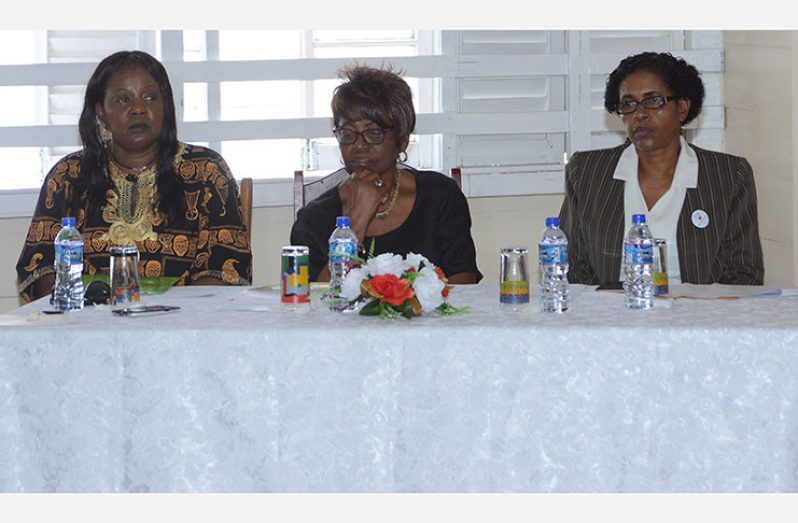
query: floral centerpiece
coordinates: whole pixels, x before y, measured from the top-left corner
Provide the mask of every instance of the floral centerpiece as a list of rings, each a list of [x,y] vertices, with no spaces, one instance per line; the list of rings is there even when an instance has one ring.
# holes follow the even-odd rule
[[[401,316],[408,318],[432,312],[444,315],[449,315],[465,312],[467,308],[452,307],[446,300],[451,289],[443,271],[420,254],[411,253],[404,257],[390,253],[385,253],[369,259],[361,266],[350,269],[343,282],[341,293],[351,304],[350,309],[359,308],[360,315],[368,315],[390,318]]]

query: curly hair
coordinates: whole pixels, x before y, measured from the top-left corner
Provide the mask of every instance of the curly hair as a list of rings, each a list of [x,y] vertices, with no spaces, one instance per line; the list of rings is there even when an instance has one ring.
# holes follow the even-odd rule
[[[389,66],[385,68],[375,68],[363,65],[354,64],[338,70],[338,77],[346,81],[335,88],[331,104],[334,123],[337,127],[345,120],[351,122],[363,119],[372,121],[383,127],[394,127],[397,147],[401,148],[415,128],[416,116],[412,99],[412,91],[404,79],[399,76],[404,72],[394,70]]]
[[[76,210],[85,196],[89,200],[88,213],[99,216],[106,201],[106,192],[111,186],[108,168],[109,154],[99,134],[95,107],[103,102],[109,82],[114,74],[122,70],[140,68],[153,77],[160,89],[164,112],[164,119],[159,141],[159,150],[156,160],[158,173],[157,184],[159,198],[158,207],[172,221],[186,209],[173,165],[178,146],[175,108],[172,89],[166,70],[158,60],[144,51],[119,51],[106,57],[99,63],[87,84],[78,127],[83,147],[80,169],[81,174],[69,196],[68,207]]]
[[[700,114],[705,96],[705,89],[698,70],[692,65],[680,58],[676,58],[669,53],[645,52],[624,58],[607,79],[604,96],[604,107],[610,113],[616,113],[619,102],[620,92],[620,85],[627,76],[638,71],[647,71],[658,75],[678,99],[687,99],[691,101],[689,112],[682,124],[686,125]]]

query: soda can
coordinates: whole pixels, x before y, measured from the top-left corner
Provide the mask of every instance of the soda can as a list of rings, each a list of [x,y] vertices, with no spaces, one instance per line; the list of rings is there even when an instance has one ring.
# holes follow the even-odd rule
[[[657,238],[654,240],[655,244],[652,271],[652,281],[654,285],[654,295],[665,295],[669,293],[667,263],[667,245],[665,239]]]
[[[500,303],[510,305],[524,305],[529,303],[528,253],[527,249],[523,247],[510,247],[506,248],[502,248],[500,256]]]
[[[281,302],[284,304],[308,304],[310,300],[309,269],[309,248],[306,246],[283,246],[281,253],[281,281],[282,285]]]

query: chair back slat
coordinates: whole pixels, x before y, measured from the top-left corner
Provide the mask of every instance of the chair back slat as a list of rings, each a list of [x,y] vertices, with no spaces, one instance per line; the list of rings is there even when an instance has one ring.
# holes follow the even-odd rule
[[[239,202],[241,213],[241,218],[246,230],[249,245],[251,246],[252,232],[252,213],[253,191],[253,178],[242,178],[239,183]]]
[[[300,170],[294,172],[294,219],[296,220],[297,213],[306,204],[318,197],[331,188],[338,185],[344,181],[349,177],[349,173],[343,168],[342,168],[319,179],[306,183],[304,181],[304,172]]]
[[[451,168],[450,173],[452,179],[457,183],[458,187],[462,190],[462,179],[461,168],[457,167],[453,167],[455,168]]]

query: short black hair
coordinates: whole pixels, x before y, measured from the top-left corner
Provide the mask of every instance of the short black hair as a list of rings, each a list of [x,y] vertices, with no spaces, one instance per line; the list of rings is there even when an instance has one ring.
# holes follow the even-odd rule
[[[680,99],[687,99],[691,101],[689,112],[682,124],[686,125],[700,114],[705,96],[705,89],[698,70],[681,58],[677,58],[669,53],[645,52],[624,58],[607,79],[604,96],[604,106],[609,113],[616,113],[619,102],[619,93],[620,85],[627,76],[638,71],[646,71],[659,75],[676,97]]]
[[[393,126],[396,138],[396,144],[398,148],[408,140],[415,127],[416,117],[412,99],[412,92],[406,81],[400,76],[401,72],[396,72],[389,66],[385,68],[377,68],[356,64],[351,66],[347,66],[338,71],[338,75],[346,81],[335,88],[331,104],[334,122],[337,127],[344,119],[353,122],[362,119],[370,120],[383,127]]]

